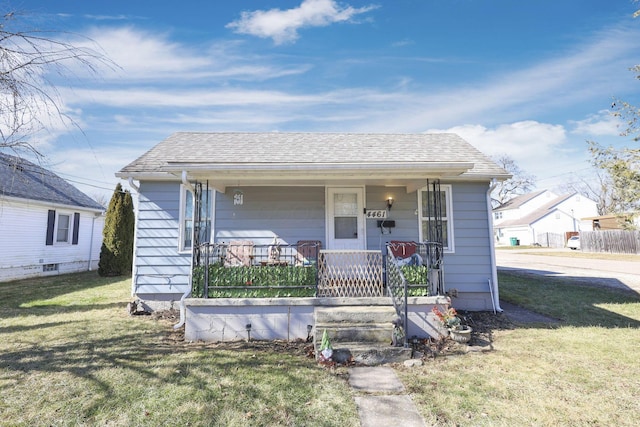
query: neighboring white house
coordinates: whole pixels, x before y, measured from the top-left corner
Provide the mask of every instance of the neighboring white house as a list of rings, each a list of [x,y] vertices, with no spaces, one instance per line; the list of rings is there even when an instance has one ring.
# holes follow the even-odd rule
[[[563,246],[566,233],[584,230],[591,230],[591,222],[582,220],[597,215],[597,206],[596,202],[577,193],[571,194],[559,195],[548,190],[544,190],[519,196],[493,210],[494,220],[494,234],[499,245],[526,245],[539,244],[543,246]]]
[[[0,153],[0,282],[30,277],[84,271],[97,268],[102,240],[102,233],[104,222],[103,207],[63,179],[51,172],[35,164],[18,157]]]

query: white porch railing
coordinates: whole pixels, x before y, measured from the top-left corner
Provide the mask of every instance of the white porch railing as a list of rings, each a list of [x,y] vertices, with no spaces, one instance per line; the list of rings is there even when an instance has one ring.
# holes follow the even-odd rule
[[[318,268],[318,282],[317,297],[374,297],[383,296],[383,260],[381,251],[357,250],[320,250]]]

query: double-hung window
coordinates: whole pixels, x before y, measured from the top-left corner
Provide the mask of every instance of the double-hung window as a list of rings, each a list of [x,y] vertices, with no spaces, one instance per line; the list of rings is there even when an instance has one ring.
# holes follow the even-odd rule
[[[58,212],[55,210],[48,210],[47,220],[46,243],[47,246],[51,246],[55,244],[68,244],[77,245],[79,241],[80,221],[80,212],[70,213]]]
[[[441,234],[442,238],[443,248],[445,252],[454,252],[454,243],[451,188],[451,185],[440,185],[438,192],[431,191],[426,187],[418,191],[419,197],[420,237],[420,241],[427,241]],[[441,230],[436,229],[441,223]]]
[[[193,246],[194,228],[193,230],[194,218],[194,194],[183,185],[181,190],[180,229],[180,251],[189,251]],[[200,243],[209,242],[211,234],[213,198],[215,194],[213,190],[203,190],[201,207],[200,212],[200,219],[199,228],[200,232],[199,239]]]
[[[57,228],[56,233],[56,243],[65,243],[69,242],[70,229],[71,221],[71,216],[66,214],[58,214]]]

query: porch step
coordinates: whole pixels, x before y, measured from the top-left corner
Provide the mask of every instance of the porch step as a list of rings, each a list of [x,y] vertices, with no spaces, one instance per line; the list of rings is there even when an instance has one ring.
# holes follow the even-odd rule
[[[341,342],[334,346],[333,351],[333,358],[336,362],[343,363],[347,361],[352,360],[356,363],[369,366],[374,366],[389,363],[400,363],[412,357],[412,348],[396,347],[388,345],[370,343],[350,342]]]
[[[357,306],[317,307],[315,311],[314,345],[317,354],[319,354],[323,334],[326,329],[334,351],[334,361],[345,362],[351,358],[358,363],[373,365],[408,359],[411,355],[410,349],[391,347],[393,327],[392,321],[396,319],[395,309],[391,305],[387,306]]]

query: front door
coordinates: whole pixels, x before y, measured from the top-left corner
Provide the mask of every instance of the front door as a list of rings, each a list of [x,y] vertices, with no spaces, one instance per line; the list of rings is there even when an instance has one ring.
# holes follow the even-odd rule
[[[365,221],[364,216],[364,192],[363,188],[356,187],[342,188],[334,187],[327,189],[327,249],[338,250],[362,250],[366,249],[366,245],[364,225]]]

